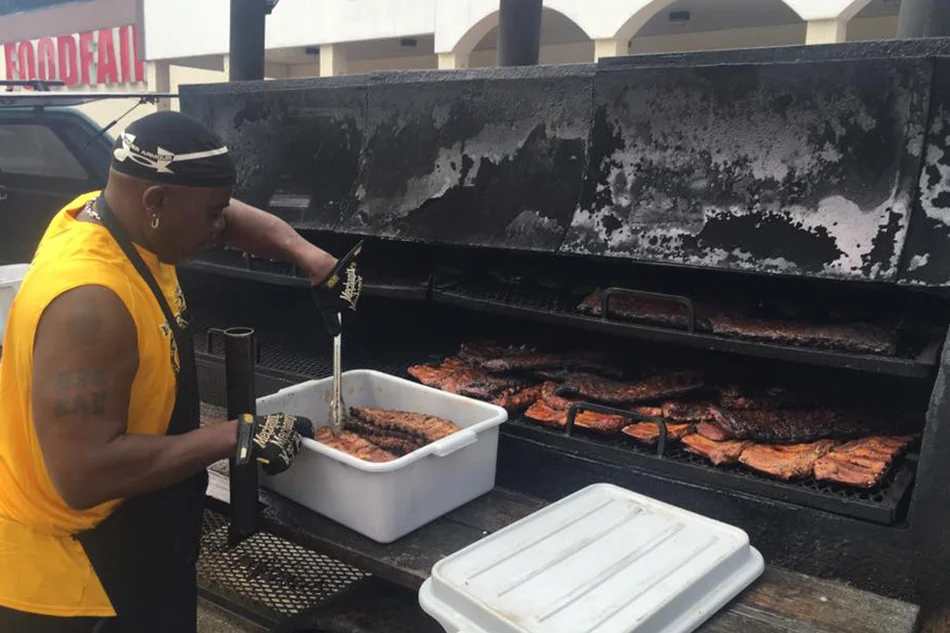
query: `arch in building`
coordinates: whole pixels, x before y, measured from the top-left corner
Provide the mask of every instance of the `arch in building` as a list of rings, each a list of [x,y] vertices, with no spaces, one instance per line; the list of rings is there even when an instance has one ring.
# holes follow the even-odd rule
[[[674,0],[643,0],[633,3],[629,3],[637,7],[632,13],[628,13],[610,37],[610,38],[624,42],[629,41],[653,16],[666,7],[673,4]]]
[[[474,14],[468,28],[456,38],[454,42],[442,42],[438,48],[445,48],[457,55],[469,55],[475,48],[499,23],[498,1],[480,3],[480,11]],[[577,11],[564,11],[554,5],[570,6],[570,2],[553,2],[545,0],[542,11],[547,12],[555,12],[571,22],[592,39],[591,35],[575,17],[569,14]]]

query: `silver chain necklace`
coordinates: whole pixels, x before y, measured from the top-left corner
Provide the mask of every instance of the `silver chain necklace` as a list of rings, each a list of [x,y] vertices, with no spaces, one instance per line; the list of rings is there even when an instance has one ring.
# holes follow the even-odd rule
[[[98,212],[95,210],[92,201],[91,201],[86,204],[85,211],[88,216],[100,222],[102,221],[102,219]]]

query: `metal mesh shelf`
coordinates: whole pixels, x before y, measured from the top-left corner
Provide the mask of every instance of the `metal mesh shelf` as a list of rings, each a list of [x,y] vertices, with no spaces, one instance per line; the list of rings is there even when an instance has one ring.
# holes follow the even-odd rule
[[[227,517],[211,510],[205,512],[201,550],[198,566],[199,584],[213,592],[218,589],[248,600],[273,619],[299,614],[369,575],[360,570],[293,544],[269,533],[257,533],[233,549],[227,546]]]

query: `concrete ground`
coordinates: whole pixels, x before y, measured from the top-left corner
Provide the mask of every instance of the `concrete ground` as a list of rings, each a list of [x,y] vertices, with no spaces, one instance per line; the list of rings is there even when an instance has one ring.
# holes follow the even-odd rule
[[[236,617],[231,614],[204,600],[199,599],[198,618],[198,633],[266,633],[266,629]]]

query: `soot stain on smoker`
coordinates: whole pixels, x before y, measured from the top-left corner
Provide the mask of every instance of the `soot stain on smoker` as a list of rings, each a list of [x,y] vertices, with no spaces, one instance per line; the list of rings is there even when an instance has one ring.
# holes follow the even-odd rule
[[[335,227],[355,204],[354,185],[358,172],[365,125],[365,88],[358,85],[342,87],[318,87],[303,85],[291,90],[274,91],[234,89],[213,89],[203,96],[204,112],[202,116],[227,144],[236,166],[237,178],[234,195],[252,204],[269,210],[298,228],[309,229],[329,229]]]
[[[563,247],[567,251],[699,265],[831,276],[893,276],[907,224],[907,184],[901,166],[923,147],[922,126],[913,117],[924,110],[914,92],[918,77],[877,66],[869,78],[866,65],[848,63],[837,67],[805,65],[780,69],[766,67],[646,69],[614,74],[595,83],[595,115],[590,180]]]
[[[532,78],[492,84],[480,79],[435,82],[431,84],[393,84],[377,87],[375,106],[371,88],[370,123],[372,129],[362,173],[359,210],[352,223],[354,230],[410,240],[437,240],[452,243],[552,250],[561,242],[576,206],[587,160],[591,78],[579,75],[549,79]],[[524,81],[533,81],[535,90],[525,90]]]

